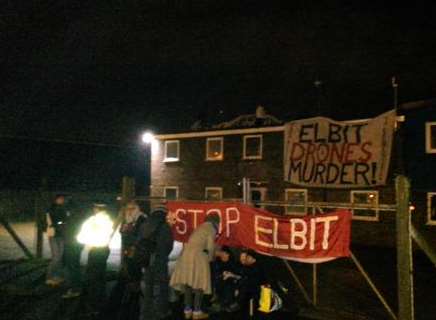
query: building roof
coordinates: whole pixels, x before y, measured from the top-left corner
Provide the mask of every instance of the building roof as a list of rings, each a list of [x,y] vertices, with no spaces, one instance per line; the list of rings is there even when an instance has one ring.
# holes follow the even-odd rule
[[[258,127],[275,126],[282,125],[284,122],[271,115],[265,113],[264,110],[259,112],[259,108],[263,107],[258,107],[256,114],[241,115],[232,120],[227,122],[223,122],[216,125],[212,126],[213,129],[222,129],[247,128]]]
[[[409,111],[423,108],[430,107],[435,107],[436,105],[436,98],[434,98],[432,99],[422,100],[414,101],[403,103],[399,105],[399,109],[405,111]]]
[[[210,130],[236,129],[247,128],[254,128],[274,126],[278,126],[283,124],[283,121],[279,119],[272,115],[266,113],[264,106],[257,106],[255,114],[249,114],[241,115],[229,121],[219,123],[214,125],[206,126],[200,121],[195,122],[191,127],[191,130],[199,131]]]

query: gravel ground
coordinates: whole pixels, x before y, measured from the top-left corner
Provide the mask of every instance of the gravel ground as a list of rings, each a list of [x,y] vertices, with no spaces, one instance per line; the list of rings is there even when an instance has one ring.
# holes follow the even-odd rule
[[[20,247],[15,243],[4,227],[0,225],[0,260],[14,260],[26,257]],[[36,246],[36,228],[35,223],[31,222],[21,223],[11,223],[12,227],[29,250],[34,253]],[[120,238],[115,236],[111,244],[111,253],[108,261],[109,269],[115,270],[119,266],[120,258]],[[50,258],[50,251],[46,235],[44,233],[43,258]],[[88,250],[84,249],[82,253],[82,264],[86,264]]]
[[[274,270],[274,274],[292,285],[291,291],[297,304],[303,309],[305,315],[313,319],[370,319],[375,320],[390,319],[383,307],[369,287],[363,277],[349,259],[339,259],[329,263],[318,265],[318,293],[319,311],[308,309],[308,305],[304,301],[301,294],[292,281],[282,261],[270,258],[267,270]],[[0,286],[0,312],[2,320],[17,319],[74,319],[77,315],[77,305],[69,305],[62,301],[59,291],[47,289],[43,283],[45,269],[41,268],[32,274],[12,283]],[[396,295],[396,285],[395,252],[391,249],[361,248],[353,248],[353,251],[381,291],[393,309],[397,310]],[[423,255],[418,253],[414,258],[415,306],[416,320],[436,320],[436,306],[433,301],[436,294],[436,271],[434,267]],[[0,227],[0,273],[5,270],[1,268],[5,266],[1,261],[21,259],[25,256],[3,228]],[[33,223],[17,223],[12,226],[30,250],[34,251],[35,227]],[[312,291],[312,265],[298,263],[291,263],[310,295]],[[116,270],[119,264],[120,252],[116,240],[112,247],[109,263],[109,270]],[[35,262],[20,265],[14,272],[24,272],[30,268],[38,267],[42,262]],[[44,244],[44,257],[49,258],[49,251],[46,238]],[[215,319],[233,319],[231,315],[215,317]],[[82,263],[86,264],[86,251],[82,256]],[[285,319],[277,315],[276,319]]]

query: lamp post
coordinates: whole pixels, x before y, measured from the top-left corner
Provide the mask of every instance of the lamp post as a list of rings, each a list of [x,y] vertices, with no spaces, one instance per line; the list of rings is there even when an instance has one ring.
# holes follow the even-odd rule
[[[143,133],[141,138],[142,142],[145,146],[145,178],[146,178],[145,182],[147,187],[146,188],[146,195],[149,196],[151,195],[150,184],[151,186],[151,168],[152,154],[153,146],[157,141],[153,133],[149,131],[148,131],[144,133]]]

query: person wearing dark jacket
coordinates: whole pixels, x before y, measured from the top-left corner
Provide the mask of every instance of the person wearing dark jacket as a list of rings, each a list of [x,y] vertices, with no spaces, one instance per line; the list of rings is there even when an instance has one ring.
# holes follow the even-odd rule
[[[137,320],[139,319],[140,306],[139,302],[140,298],[140,287],[142,276],[142,264],[140,260],[135,258],[135,245],[140,239],[140,234],[141,228],[147,220],[147,215],[141,211],[139,207],[135,201],[130,201],[123,209],[121,213],[121,223],[120,227],[121,241],[121,266],[118,281],[112,290],[107,304],[103,314],[102,319],[114,319]]]
[[[86,220],[86,216],[81,208],[72,208],[67,214],[64,226],[64,235],[65,243],[64,258],[68,279],[69,289],[62,297],[67,299],[70,298],[80,297],[82,285],[82,279],[80,267],[80,260],[82,251],[84,246],[77,241],[77,235],[79,234],[81,225]]]
[[[237,269],[233,254],[228,247],[224,247],[216,251],[216,258],[212,265],[212,272],[214,292],[216,298],[218,303],[214,305],[216,309],[221,309],[226,308],[231,305],[234,301],[235,297],[234,293],[237,285],[237,283],[240,278],[237,274]]]
[[[46,284],[50,286],[57,286],[63,282],[62,270],[63,268],[63,257],[65,244],[64,231],[65,223],[69,212],[65,202],[65,195],[57,194],[51,207],[47,210],[45,218],[46,225],[45,228],[47,235],[51,252],[51,260],[47,271]]]
[[[134,246],[138,238],[140,228],[147,218],[147,215],[141,211],[138,205],[135,201],[129,201],[122,211],[120,229],[119,229],[121,236],[121,247],[123,256],[128,254],[129,249]]]
[[[169,304],[169,277],[168,266],[169,256],[173,247],[173,236],[170,226],[167,222],[167,209],[164,207],[158,207],[152,211],[150,216],[141,228],[137,252],[142,252],[141,256],[145,256],[149,255],[149,259],[144,268],[144,283],[143,302],[141,318],[146,319],[163,319],[171,315]],[[153,301],[154,286],[157,285],[159,289],[156,302]],[[146,262],[147,258],[142,260]]]
[[[241,309],[241,308],[246,311],[251,299],[255,304],[258,302],[260,295],[260,286],[265,283],[265,274],[259,260],[258,255],[249,249],[248,251],[242,251],[239,257],[239,269],[236,273],[238,276],[238,283],[235,294],[236,299],[234,303],[226,309],[231,312]]]

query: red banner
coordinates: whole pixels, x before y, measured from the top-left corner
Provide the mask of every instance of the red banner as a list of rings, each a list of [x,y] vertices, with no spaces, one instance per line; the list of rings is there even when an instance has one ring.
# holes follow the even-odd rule
[[[217,243],[233,247],[242,247],[252,249],[259,253],[307,263],[317,263],[329,261],[341,257],[349,257],[349,252],[351,224],[351,213],[345,210],[319,215],[313,215],[301,217],[279,216],[264,210],[255,208],[241,203],[202,203],[173,201],[168,203],[169,217],[173,224],[173,232],[175,240],[185,242],[189,239],[190,234],[204,221],[206,216],[210,214],[218,214],[221,218]]]

